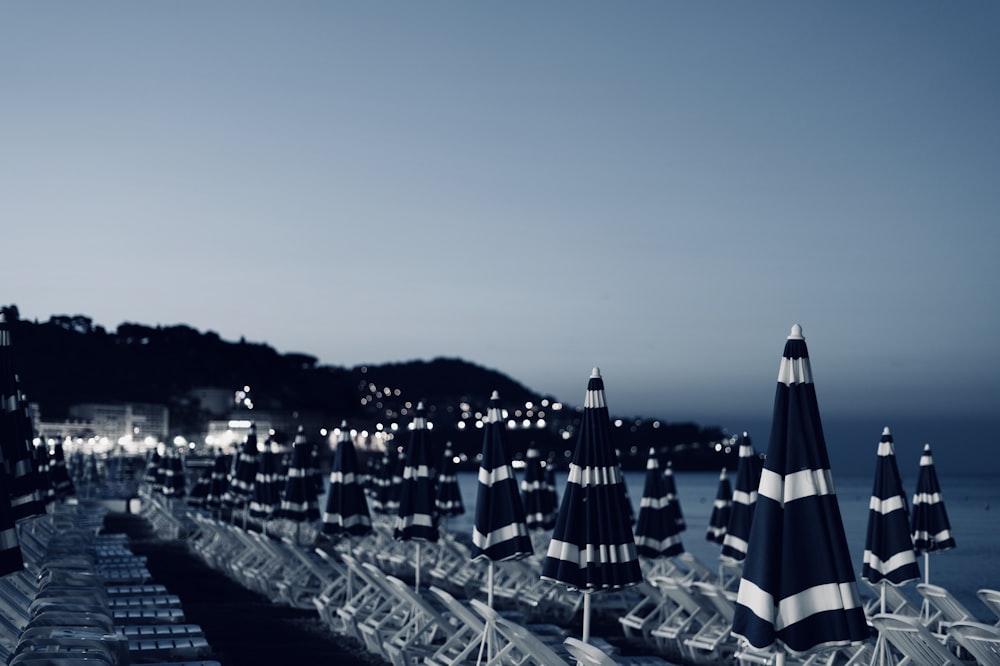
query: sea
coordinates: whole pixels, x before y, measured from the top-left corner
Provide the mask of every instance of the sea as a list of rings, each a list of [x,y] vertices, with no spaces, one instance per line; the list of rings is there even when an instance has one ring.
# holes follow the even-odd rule
[[[922,577],[928,574],[929,582],[946,588],[981,620],[992,624],[996,620],[975,594],[980,588],[1000,589],[1000,486],[996,475],[942,477],[939,472],[941,491],[956,544],[954,549],[928,554],[929,571],[925,571],[923,556],[917,558]],[[679,503],[687,526],[681,536],[685,549],[710,567],[718,566],[720,546],[706,539],[707,527],[719,481],[719,473],[674,471]],[[855,564],[862,596],[874,595],[860,577],[873,479],[833,472],[833,479],[852,560]],[[448,518],[444,526],[459,537],[465,533],[471,540],[478,487],[478,473],[469,471],[457,474],[466,512],[462,515]],[[629,496],[637,516],[646,474],[641,471],[624,472]],[[915,586],[921,580],[905,584],[900,590],[919,608],[921,600]],[[566,472],[557,473],[557,486],[560,493],[566,482]],[[904,490],[912,499],[914,479],[908,487],[904,477]],[[731,471],[730,481],[736,480]]]

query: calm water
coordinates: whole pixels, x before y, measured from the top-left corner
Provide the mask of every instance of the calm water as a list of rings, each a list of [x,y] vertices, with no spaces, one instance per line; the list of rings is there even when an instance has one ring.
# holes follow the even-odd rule
[[[980,588],[1000,589],[1000,485],[995,477],[941,477],[939,481],[956,543],[955,549],[930,555],[930,582],[947,588],[981,619],[988,620],[992,617],[975,595]],[[718,484],[718,472],[674,472],[678,495],[688,529],[681,535],[686,549],[711,567],[718,563],[719,546],[706,540],[705,534]],[[872,484],[871,478],[839,476],[834,472],[834,480],[852,559],[856,564],[856,572],[860,574]],[[455,533],[471,535],[478,481],[475,472],[459,473],[459,480],[466,512],[463,516],[448,518],[448,528]],[[625,472],[629,493],[637,513],[644,482],[644,472]],[[918,604],[920,599],[914,581],[902,589]],[[904,489],[912,497],[914,480],[904,479]],[[566,479],[564,473],[557,479],[560,491]],[[862,593],[867,592],[867,586],[862,584]],[[919,562],[923,576],[923,558]]]

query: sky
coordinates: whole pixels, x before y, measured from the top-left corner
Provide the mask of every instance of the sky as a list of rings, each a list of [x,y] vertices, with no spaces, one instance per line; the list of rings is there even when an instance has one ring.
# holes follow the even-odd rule
[[[64,2],[0,2],[0,214],[4,232],[0,303],[16,303],[23,317],[44,321],[54,314],[84,314],[111,330],[123,322],[188,326],[312,355],[336,367],[455,356],[504,372],[534,390],[580,405],[592,366],[602,370],[611,412],[719,424],[736,433],[751,424],[766,442],[783,342],[795,322],[804,328],[823,418],[854,422],[872,457],[883,425],[900,426],[917,452],[933,425],[964,424],[970,435],[953,435],[955,451],[999,457],[983,442],[1000,428],[1000,306],[997,269],[1000,246],[1000,4],[989,2],[519,2]]]

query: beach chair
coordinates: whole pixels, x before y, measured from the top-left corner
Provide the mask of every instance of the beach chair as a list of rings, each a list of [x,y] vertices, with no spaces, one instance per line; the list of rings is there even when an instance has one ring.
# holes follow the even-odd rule
[[[468,608],[447,591],[432,585],[428,591],[436,597],[450,617],[455,631],[429,656],[425,657],[424,663],[433,666],[456,666],[463,663],[475,662],[486,626],[482,618]]]
[[[412,666],[423,663],[425,659],[433,654],[456,633],[456,627],[452,624],[426,599],[401,580],[389,574],[386,581],[401,603],[409,606],[409,618],[403,627],[388,638],[382,645],[383,651],[388,654],[391,662],[396,666]]]
[[[960,666],[965,663],[953,653],[926,627],[917,618],[887,614],[878,614],[871,618],[874,627],[896,649],[916,666]]]
[[[653,579],[653,583],[673,604],[661,623],[649,632],[655,642],[658,651],[676,660],[690,661],[694,659],[684,641],[695,634],[704,624],[711,620],[716,613],[707,609],[693,597],[685,581],[669,577]]]
[[[345,564],[349,569],[351,578],[356,582],[353,594],[340,605],[326,611],[320,610],[320,617],[329,618],[328,625],[336,633],[352,637],[364,643],[364,637],[359,627],[360,623],[367,619],[380,617],[389,612],[393,605],[393,597],[387,593],[384,587],[374,582],[367,573],[363,571],[359,562],[349,555],[342,555]]]
[[[966,651],[976,659],[977,663],[983,666],[1000,666],[1000,628],[985,623],[961,621],[951,624],[948,630],[949,635]]]
[[[654,655],[612,656],[603,651],[600,647],[573,637],[566,637],[564,641],[564,645],[569,654],[576,659],[578,665],[587,666],[669,666],[668,662]]]
[[[1000,591],[989,589],[981,589],[977,591],[977,596],[990,611],[997,620],[993,625],[1000,627]]]
[[[496,666],[512,664],[516,666],[569,666],[569,662],[563,654],[559,654],[552,646],[542,640],[525,627],[505,618],[487,605],[477,599],[470,599],[470,606],[479,614],[490,629],[494,630],[498,648],[492,652],[492,658],[487,659],[484,653],[483,666]],[[506,648],[509,643],[510,649]]]
[[[661,593],[653,586],[643,580],[635,587],[640,596],[636,604],[618,619],[626,638],[640,638],[650,643],[656,643],[650,636],[651,630],[662,623],[666,612],[671,606]]]
[[[929,584],[917,584],[917,590],[935,612],[925,623],[929,628],[936,624],[936,632],[947,637],[947,627],[954,622],[977,621],[975,616],[945,588]]]
[[[684,644],[692,658],[699,663],[721,663],[730,662],[738,643],[731,637],[731,631],[735,609],[733,602],[726,597],[724,591],[718,585],[701,581],[695,581],[690,584],[691,597],[705,608],[707,618],[692,635],[684,639]]]
[[[919,607],[915,606],[898,586],[886,584],[884,588],[886,602],[885,613],[897,615],[904,615],[919,618],[921,614]],[[882,584],[873,584],[866,579],[861,578],[874,595],[864,606],[866,617],[870,618],[882,612],[881,607]]]

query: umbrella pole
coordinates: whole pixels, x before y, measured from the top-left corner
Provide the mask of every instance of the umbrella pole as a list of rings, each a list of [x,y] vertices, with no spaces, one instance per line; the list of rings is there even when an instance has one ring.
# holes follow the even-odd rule
[[[921,618],[925,623],[930,619],[930,605],[926,597],[922,600],[921,609]],[[924,584],[929,584],[929,551],[925,550],[923,554],[924,566],[924,571],[925,575],[924,580]]]
[[[488,606],[493,609],[494,599],[494,563],[491,559],[488,564]]]
[[[420,582],[420,575],[421,543],[420,540],[416,541],[416,551],[415,574],[415,589],[419,594]]]
[[[775,666],[785,666],[786,661],[786,657],[784,649],[778,646],[776,653]]]
[[[591,592],[584,592],[583,619],[582,641],[588,644],[590,636],[591,597]]]

